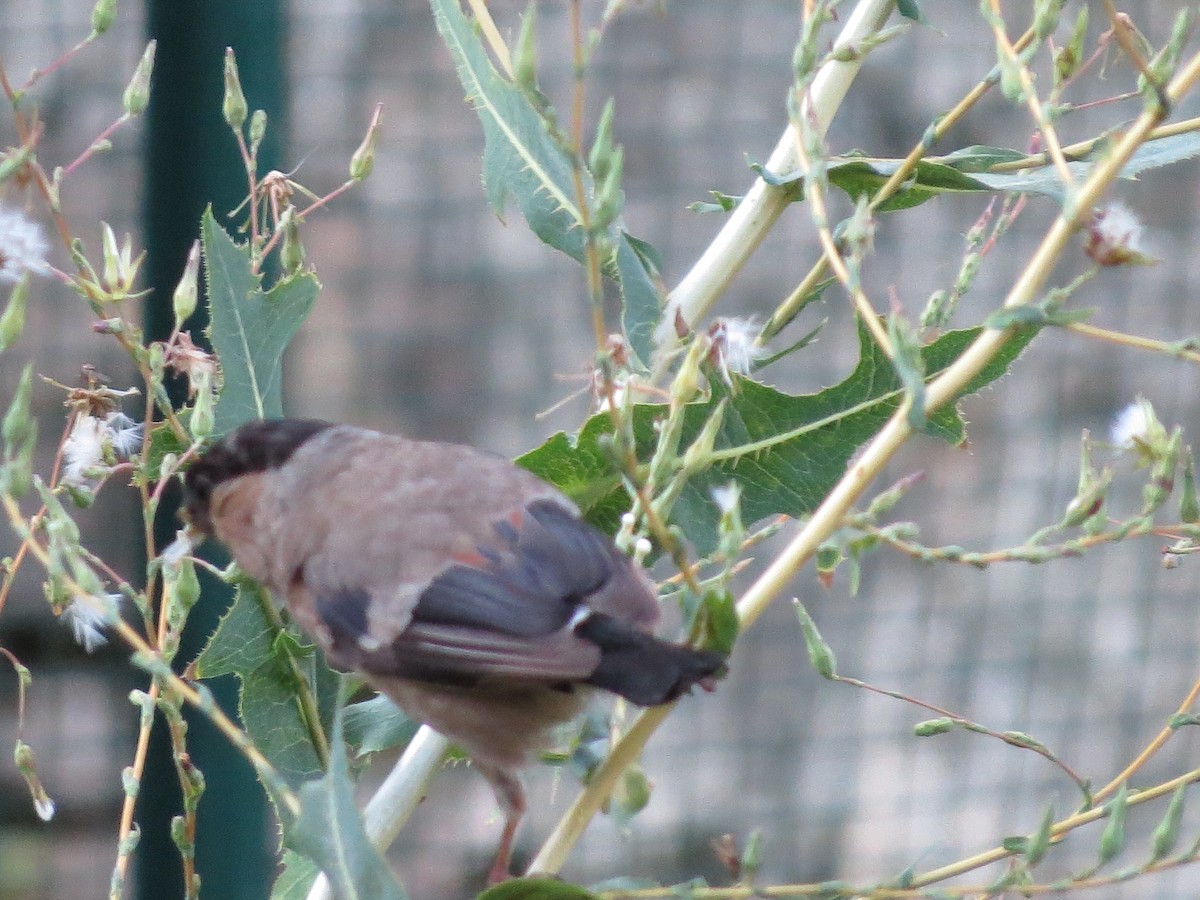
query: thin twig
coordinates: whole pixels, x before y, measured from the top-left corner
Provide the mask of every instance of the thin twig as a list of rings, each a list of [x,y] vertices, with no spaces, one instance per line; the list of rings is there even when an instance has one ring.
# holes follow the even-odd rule
[[[1009,41],[1004,31],[999,0],[989,0],[992,9],[993,31],[997,46],[1005,55],[1020,81],[1022,96],[1029,107],[1031,116],[1036,124],[1045,142],[1049,156],[1058,170],[1064,187],[1069,190],[1075,183],[1075,178],[1067,165],[1056,130],[1046,114],[1046,110],[1038,96],[1033,81],[1033,77],[1028,67],[1021,60],[1015,45]]]
[[[201,690],[174,674],[151,645],[125,622],[119,619],[110,627],[140,658],[140,663],[150,669],[156,680],[160,680],[169,689],[176,692],[189,704],[203,713],[248,760],[290,814],[298,817],[300,809],[299,799],[245,732],[218,707],[206,689]],[[28,527],[17,503],[10,495],[4,495],[2,501],[11,523],[20,536],[28,536]],[[29,541],[30,550],[44,567],[49,568],[51,564],[47,551],[37,541]],[[64,575],[63,582],[77,597],[87,602],[91,596],[72,579]]]
[[[674,329],[677,316],[690,327],[695,326],[708,312],[769,231],[790,201],[786,189],[771,186],[760,177],[754,183],[699,259],[671,293],[655,338],[661,351],[666,352],[679,343]],[[856,53],[846,62],[828,61],[816,75],[809,94],[816,131],[823,135],[865,61],[866,54]],[[858,45],[880,30],[894,8],[894,0],[859,0],[834,44],[834,51]],[[795,168],[795,140],[789,123],[766,163],[767,171],[785,174]]]

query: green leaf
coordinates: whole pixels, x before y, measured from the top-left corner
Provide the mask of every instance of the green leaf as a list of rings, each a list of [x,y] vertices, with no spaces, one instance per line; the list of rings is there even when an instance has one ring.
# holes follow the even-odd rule
[[[632,352],[643,364],[648,363],[654,348],[653,334],[661,315],[663,303],[657,278],[658,269],[653,256],[653,248],[623,232],[616,250],[616,266],[623,302],[623,329]]]
[[[621,515],[628,507],[627,499],[621,486],[621,482],[599,444],[611,431],[611,418],[599,413],[589,419],[574,440],[561,432],[551,436],[543,445],[517,458],[517,463],[555,485],[577,503],[588,521],[609,533],[615,533]]]
[[[878,207],[881,212],[911,208],[943,194],[956,193],[974,193],[990,190],[985,183],[952,167],[922,159],[903,187]],[[855,200],[862,195],[873,197],[899,166],[899,161],[850,160],[842,162],[831,162],[829,166],[829,180]]]
[[[1045,164],[1011,172],[990,172],[994,165],[1028,159],[1026,154],[1006,148],[972,146],[945,156],[922,160],[909,175],[903,187],[880,206],[880,211],[893,211],[912,207],[944,194],[961,193],[1021,193],[1047,196],[1061,202],[1065,197],[1060,173],[1054,165]],[[855,199],[864,194],[871,198],[901,165],[903,160],[872,158],[854,154],[828,161],[828,180]],[[1119,174],[1122,179],[1134,180],[1142,173],[1200,155],[1200,133],[1193,132],[1161,138],[1147,143],[1136,151]],[[760,165],[751,165],[753,169],[770,184],[788,189],[788,196],[795,201],[803,200],[803,174],[800,170],[784,173],[770,173]],[[1067,163],[1067,167],[1079,179],[1086,177],[1091,167],[1107,150],[1107,141],[1099,141],[1088,156]]]
[[[548,132],[544,121],[522,93],[495,70],[472,23],[462,11],[457,0],[430,0],[438,30],[454,60],[458,76],[482,123],[485,137],[483,180],[487,198],[497,214],[502,215],[507,197],[513,196],[531,229],[545,242],[582,262],[583,256],[583,233],[569,155]]]
[[[285,849],[280,860],[281,870],[274,883],[269,900],[305,900],[320,870],[312,860],[292,850]]]
[[[408,743],[420,725],[411,719],[386,696],[380,694],[370,699],[347,706],[344,713],[344,722],[346,741],[358,757]]]
[[[982,324],[987,328],[998,330],[1014,326],[1029,327],[1066,326],[1076,322],[1085,321],[1095,313],[1095,309],[1064,309],[1057,304],[1045,302],[1034,305],[1028,304],[998,309],[989,315]]]
[[[178,436],[168,422],[163,421],[154,426],[150,432],[149,451],[140,471],[148,481],[157,480],[164,458],[169,454],[182,455],[188,448],[189,444]],[[187,426],[188,411],[183,411],[180,415],[181,421]]]
[[[570,154],[550,130],[542,113],[531,104],[529,97],[496,71],[471,20],[462,12],[458,0],[430,0],[438,30],[451,55],[466,95],[481,120],[485,141],[482,174],[487,200],[500,218],[511,195],[532,231],[545,243],[582,263],[584,259],[584,233]],[[661,311],[661,295],[653,274],[659,265],[643,242],[617,230],[612,236],[616,257],[606,265],[606,274],[618,281],[624,306],[623,323],[632,352],[644,363],[650,359],[651,334]],[[583,170],[584,190],[590,202],[595,190],[591,174]]]
[[[708,400],[691,404],[686,411],[680,444],[685,447],[695,439],[722,399],[728,404],[715,440],[715,462],[684,487],[670,517],[704,555],[716,548],[719,510],[709,495],[713,487],[737,480],[742,490],[742,515],[748,524],[780,513],[799,518],[813,510],[843,475],[850,458],[883,427],[903,399],[903,388],[895,369],[864,329],[860,329],[860,360],[854,372],[840,384],[811,395],[789,395],[753,381],[738,379],[736,391],[726,395],[717,384]],[[611,431],[611,417],[602,413],[588,420],[574,440],[560,433],[516,461],[561,489],[578,504],[585,517],[600,529],[615,533],[629,499],[601,444]],[[975,329],[948,332],[920,351],[926,376],[931,378],[955,361],[981,331]],[[973,393],[1001,377],[1037,331],[1018,330],[1002,351],[968,386],[961,396]],[[654,423],[666,413],[660,405],[635,406],[632,427],[640,459],[648,459],[657,439]],[[929,415],[925,431],[956,445],[965,440],[965,426],[952,403]]]
[[[9,407],[0,424],[0,435],[4,441],[3,468],[0,477],[0,490],[16,499],[29,490],[33,483],[33,460],[37,435],[37,422],[31,412],[30,402],[32,386],[32,364],[27,364],[23,370]]]
[[[285,844],[315,861],[328,878],[334,893],[340,900],[407,900],[407,895],[367,836],[356,804],[343,745],[342,721],[340,713],[334,720],[329,769],[324,777],[305,783],[300,790],[301,814],[285,828]]]
[[[972,145],[938,158],[938,162],[964,173],[973,173],[986,172],[996,165],[1025,159],[1028,155],[1015,149],[994,147],[983,145]]]
[[[210,322],[208,333],[222,369],[223,389],[215,410],[215,435],[223,434],[251,419],[282,416],[282,356],[286,347],[314,305],[320,287],[312,273],[298,273],[278,282],[269,292],[262,292],[261,277],[252,272],[249,248],[235,243],[216,221],[210,208],[203,217],[201,232],[207,279]]]
[[[551,877],[527,877],[509,880],[488,889],[478,896],[476,900],[598,900],[597,896],[581,887],[563,882]]]
[[[619,828],[626,829],[651,801],[652,785],[640,763],[634,763],[624,770],[609,796],[607,813]]]
[[[234,602],[194,664],[194,671],[201,679],[233,674],[239,679],[239,715],[251,738],[288,784],[294,788],[323,772],[313,741],[313,733],[298,700],[295,670],[279,645],[279,630],[266,611],[270,600],[256,586],[246,585],[238,588]],[[340,677],[326,666],[320,654],[314,651],[296,661],[317,701],[322,729],[327,733],[337,699]]]
[[[1135,180],[1141,173],[1195,157],[1200,154],[1200,133],[1193,132],[1161,138],[1144,144],[1132,156],[1119,173],[1122,179]],[[1061,180],[1055,167],[1048,165],[1018,173],[978,174],[978,179],[992,189],[997,191],[1042,194],[1061,201],[1065,197]],[[1085,160],[1068,162],[1067,166],[1078,179],[1085,178],[1095,161],[1107,150],[1106,142],[1101,142]]]

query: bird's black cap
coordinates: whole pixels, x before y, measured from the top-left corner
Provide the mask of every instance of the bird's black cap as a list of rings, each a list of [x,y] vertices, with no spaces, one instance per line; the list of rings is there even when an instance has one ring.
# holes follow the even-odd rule
[[[213,492],[220,484],[241,476],[277,468],[285,463],[299,447],[315,435],[333,426],[322,420],[285,418],[253,421],[239,427],[225,436],[194,463],[184,476],[184,505],[191,523],[206,533],[211,532],[209,510]]]

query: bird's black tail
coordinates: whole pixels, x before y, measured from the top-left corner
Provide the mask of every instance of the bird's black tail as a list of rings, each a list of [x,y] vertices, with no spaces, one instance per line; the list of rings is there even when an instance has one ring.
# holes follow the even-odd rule
[[[601,662],[585,683],[608,690],[642,706],[653,706],[673,701],[697,684],[723,673],[726,659],[718,653],[665,642],[628,626],[604,614],[594,612],[576,626],[575,633],[601,649]]]

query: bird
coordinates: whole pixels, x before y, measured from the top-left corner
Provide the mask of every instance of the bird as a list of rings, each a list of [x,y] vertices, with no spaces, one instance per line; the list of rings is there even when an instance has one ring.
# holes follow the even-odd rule
[[[500,456],[459,444],[417,440],[314,419],[282,418],[249,421],[228,433],[200,455],[183,476],[185,514],[193,531],[223,543],[241,570],[262,585],[320,647],[334,668],[354,671],[408,714],[458,744],[490,784],[506,820],[488,878],[490,884],[509,878],[512,845],[527,802],[519,772],[553,743],[556,728],[581,713],[590,695],[604,690],[644,707],[672,702],[698,685],[709,690],[726,671],[725,655],[654,637],[659,611],[656,588],[639,563],[622,553],[608,536],[583,520],[574,504],[554,486]]]

